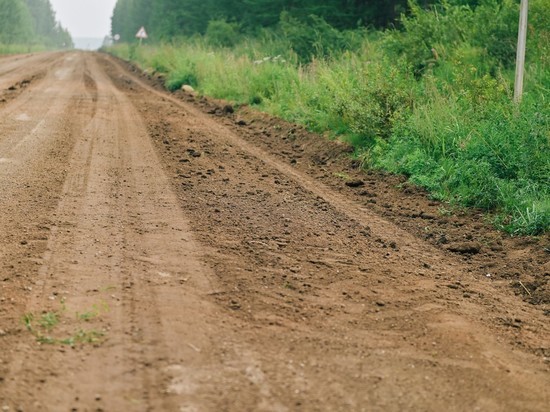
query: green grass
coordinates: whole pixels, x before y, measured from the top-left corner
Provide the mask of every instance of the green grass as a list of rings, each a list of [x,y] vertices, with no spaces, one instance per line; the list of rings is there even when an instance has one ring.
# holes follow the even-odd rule
[[[100,316],[102,314],[109,312],[110,309],[108,304],[103,301],[99,304],[92,305],[92,307],[81,313],[76,311],[76,318],[79,320],[89,321]]]
[[[56,327],[59,323],[59,314],[56,312],[48,312],[46,313],[41,315],[41,317],[38,323],[44,329],[49,331]]]
[[[67,345],[73,347],[79,344],[100,344],[105,336],[103,332],[92,329],[89,330],[78,327],[73,333],[68,336],[58,336],[63,334],[56,330],[61,323],[67,323],[68,319],[63,319],[67,311],[65,301],[61,300],[61,310],[44,312],[38,316],[33,313],[27,313],[23,316],[22,321],[26,328],[35,338],[38,343],[52,345]],[[76,312],[76,323],[88,322],[109,311],[108,305],[104,302],[99,303],[83,313]]]
[[[71,336],[64,339],[59,340],[55,340],[52,342],[45,342],[48,343],[57,343],[73,347],[79,344],[96,344],[101,343],[104,337],[104,333],[98,331],[92,330],[87,330],[79,329]]]
[[[45,46],[39,45],[26,45],[8,44],[10,45],[0,43],[0,55],[20,54],[40,52],[48,49]]]

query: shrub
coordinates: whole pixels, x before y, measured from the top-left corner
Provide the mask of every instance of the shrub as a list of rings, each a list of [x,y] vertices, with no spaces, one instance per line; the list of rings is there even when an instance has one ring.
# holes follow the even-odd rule
[[[385,44],[389,51],[395,55],[405,59],[414,69],[417,76],[423,74],[428,70],[450,59],[457,58],[455,51],[463,49],[466,44],[479,55],[488,61],[493,71],[500,66],[510,68],[515,62],[519,8],[514,0],[483,0],[474,8],[467,5],[455,4],[461,2],[443,2],[426,9],[421,8],[414,0],[410,2],[411,14],[401,16],[401,30],[391,30],[386,33]],[[544,22],[537,21],[537,27],[544,28]]]
[[[238,24],[234,23],[230,23],[224,20],[213,20],[208,23],[206,34],[206,39],[210,45],[220,47],[233,47],[238,43],[239,39],[239,28]]]
[[[489,56],[495,59],[496,63],[505,67],[511,67],[515,64],[518,29],[519,9],[516,1],[510,0],[483,0],[482,4],[478,7],[473,15],[471,37],[471,42],[477,46],[485,48]]]
[[[411,82],[397,67],[389,65],[387,61],[381,61],[365,66],[356,85],[347,96],[342,96],[336,99],[335,104],[339,105],[339,113],[350,126],[350,130],[357,135],[362,136],[366,140],[371,140],[375,138],[388,138],[392,134],[395,124],[407,116],[413,104],[413,99],[411,95]]]
[[[471,9],[466,6],[450,6],[448,2],[433,6],[429,9],[423,9],[414,1],[410,1],[410,15],[402,15],[401,20],[402,29],[386,31],[384,42],[385,47],[390,53],[398,58],[403,58],[413,68],[414,73],[418,76],[449,58],[450,51],[465,40],[473,19]]]
[[[327,57],[336,51],[345,49],[348,45],[345,34],[336,29],[326,22],[323,18],[313,15],[308,16],[304,21],[299,20],[286,12],[282,12],[279,24],[283,34],[289,45],[296,53],[303,62],[309,62],[314,58]]]

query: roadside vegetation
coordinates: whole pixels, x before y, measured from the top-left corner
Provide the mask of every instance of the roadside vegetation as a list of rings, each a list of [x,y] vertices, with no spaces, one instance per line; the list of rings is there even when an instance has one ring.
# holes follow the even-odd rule
[[[0,54],[10,54],[43,51],[48,49],[73,48],[73,43],[70,34],[56,21],[54,12],[49,0],[0,0]]]
[[[550,230],[550,0],[530,0],[527,63],[524,98],[519,105],[512,102],[519,5],[514,0],[452,0],[422,5],[395,1],[387,13],[367,7],[367,2],[355,2],[347,9],[338,2],[295,2],[275,1],[269,6],[263,1],[221,1],[217,13],[209,12],[209,1],[170,2],[165,0],[148,2],[146,15],[131,14],[131,10],[143,11],[140,0],[119,0],[113,18],[113,34],[120,34],[125,41],[108,49],[111,53],[136,63],[152,74],[162,75],[169,89],[176,90],[186,83],[206,95],[252,105],[272,114],[351,143],[365,166],[406,175],[414,183],[428,189],[433,197],[457,207],[480,208],[500,228],[516,235],[536,235]],[[132,37],[142,24],[151,28],[149,44],[139,46]],[[189,11],[201,11],[205,17],[193,27],[186,25]],[[167,10],[175,21],[162,23],[156,16]],[[239,16],[224,11],[224,6],[230,3],[228,10],[239,10]],[[189,3],[181,15],[176,12],[183,3]]]

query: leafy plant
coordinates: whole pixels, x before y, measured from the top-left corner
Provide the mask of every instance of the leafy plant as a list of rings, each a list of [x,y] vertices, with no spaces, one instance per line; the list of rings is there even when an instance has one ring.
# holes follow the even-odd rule
[[[230,23],[225,20],[211,20],[208,24],[205,37],[210,45],[220,47],[231,47],[236,45],[239,40],[239,28],[238,24],[234,23]]]
[[[329,24],[321,17],[314,15],[310,15],[301,20],[293,16],[287,12],[282,12],[280,19],[280,27],[290,47],[298,55],[301,60],[306,62],[316,58],[328,56],[337,51],[345,49],[348,45],[346,37],[344,33],[336,29]]]

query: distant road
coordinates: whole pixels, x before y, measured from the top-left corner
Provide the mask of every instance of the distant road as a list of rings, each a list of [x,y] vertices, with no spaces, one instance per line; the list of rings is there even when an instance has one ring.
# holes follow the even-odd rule
[[[76,49],[83,50],[97,50],[102,46],[104,38],[73,38],[73,41]]]

